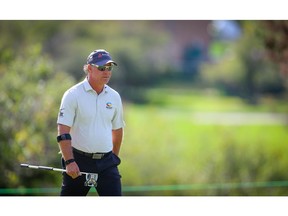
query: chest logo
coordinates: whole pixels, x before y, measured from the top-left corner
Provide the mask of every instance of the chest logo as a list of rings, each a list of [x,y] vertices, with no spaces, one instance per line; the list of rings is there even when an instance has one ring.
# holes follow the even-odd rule
[[[107,102],[106,105],[107,110],[108,109],[112,109],[112,103],[111,102]]]

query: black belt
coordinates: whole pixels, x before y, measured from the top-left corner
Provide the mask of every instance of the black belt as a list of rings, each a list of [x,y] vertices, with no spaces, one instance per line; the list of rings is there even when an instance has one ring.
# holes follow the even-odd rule
[[[112,152],[113,151],[111,151],[107,153],[90,153],[84,152],[80,150],[73,148],[73,151],[78,153],[84,155],[93,159],[101,159]]]

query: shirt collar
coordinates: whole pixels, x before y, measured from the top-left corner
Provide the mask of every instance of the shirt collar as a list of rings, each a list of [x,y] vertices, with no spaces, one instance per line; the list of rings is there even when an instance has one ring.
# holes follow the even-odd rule
[[[88,91],[86,92],[93,90],[93,89],[89,83],[87,78],[85,78],[83,82],[85,91]]]
[[[83,82],[85,91],[87,92],[90,91],[94,91],[90,84],[89,83],[87,78],[85,78]],[[108,93],[109,89],[107,85],[105,83],[103,91],[104,93]]]

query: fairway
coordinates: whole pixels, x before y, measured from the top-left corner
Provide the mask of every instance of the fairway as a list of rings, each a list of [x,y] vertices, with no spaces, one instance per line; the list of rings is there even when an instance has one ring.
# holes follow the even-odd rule
[[[214,98],[198,96],[198,100],[189,99],[189,94],[178,94],[177,103],[167,97],[165,102],[141,106],[130,104],[126,104],[125,108],[127,128],[121,156],[125,159],[120,167],[123,177],[124,186],[147,186],[160,187],[164,185],[195,185],[206,185],[206,188],[200,187],[196,190],[188,190],[176,190],[141,192],[141,194],[168,195],[288,195],[287,186],[275,185],[271,188],[267,187],[257,187],[257,182],[267,182],[266,185],[273,185],[273,181],[285,180],[287,176],[283,171],[288,164],[288,158],[285,154],[288,150],[288,146],[285,142],[288,138],[286,119],[286,115],[282,113],[275,113],[261,112],[261,110],[269,110],[268,106],[250,107],[243,103],[242,107],[238,107],[237,113],[234,108],[229,111],[229,106],[233,108],[232,98],[219,97],[222,103],[222,111],[216,103],[214,112],[202,110],[199,104],[205,104]],[[228,184],[241,185],[250,183],[251,187],[230,188]],[[197,110],[191,107],[199,101]],[[163,92],[158,91],[160,100]],[[181,96],[185,103],[181,105]],[[212,185],[223,185],[217,188]],[[165,96],[170,95],[165,91]],[[191,98],[197,98],[194,94]],[[254,181],[256,187],[252,187]],[[227,107],[223,106],[226,101]],[[240,102],[237,98],[233,100]]]

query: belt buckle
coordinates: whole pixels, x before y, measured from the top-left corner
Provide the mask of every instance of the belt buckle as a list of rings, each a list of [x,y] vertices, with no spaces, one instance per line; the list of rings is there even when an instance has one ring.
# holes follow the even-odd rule
[[[102,158],[102,154],[93,153],[92,158],[93,159],[101,159]]]

